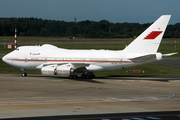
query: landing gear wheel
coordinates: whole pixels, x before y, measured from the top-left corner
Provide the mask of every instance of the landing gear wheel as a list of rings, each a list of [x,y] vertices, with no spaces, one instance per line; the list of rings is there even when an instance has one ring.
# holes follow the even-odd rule
[[[72,79],[74,77],[71,75],[69,75],[69,78]]]
[[[79,77],[76,75],[69,75],[69,78],[72,79],[77,79]]]
[[[86,78],[89,79],[90,79],[91,76],[87,75]]]
[[[27,76],[27,74],[25,70],[26,69],[20,69],[23,71],[22,76],[25,77]]]
[[[27,76],[27,73],[22,73],[22,76],[25,77]]]
[[[86,79],[84,78],[90,79],[95,78],[95,75],[92,73],[88,73],[90,74],[83,74],[82,73],[81,78]]]
[[[87,77],[83,74],[82,73],[81,78],[85,79]]]
[[[76,79],[79,77],[77,75],[73,75],[73,78]]]

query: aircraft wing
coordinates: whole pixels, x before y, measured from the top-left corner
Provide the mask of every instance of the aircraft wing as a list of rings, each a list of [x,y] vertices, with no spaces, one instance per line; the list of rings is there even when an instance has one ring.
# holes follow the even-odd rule
[[[151,60],[156,58],[156,54],[151,54],[149,55],[141,56],[139,57],[129,59],[132,61],[144,61]]]
[[[79,68],[83,67],[87,67],[91,64],[83,63],[71,63],[72,67],[76,69]]]
[[[44,63],[40,65],[35,68],[40,69],[43,67],[51,65],[63,65],[68,63]]]

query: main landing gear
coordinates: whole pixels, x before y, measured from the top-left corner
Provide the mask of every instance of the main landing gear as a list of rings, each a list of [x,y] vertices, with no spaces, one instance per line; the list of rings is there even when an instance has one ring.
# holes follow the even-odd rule
[[[87,75],[89,74],[83,74],[82,73],[81,78],[86,79],[91,79],[96,77],[94,76],[96,75],[92,74]]]
[[[90,72],[85,72],[87,73],[83,73],[81,76],[81,78],[86,79],[90,79],[95,78],[95,75],[94,74]],[[76,75],[69,75],[69,78],[72,79],[77,79],[79,77]]]
[[[79,77],[76,75],[69,75],[69,78],[72,79],[77,79]]]
[[[26,69],[20,69],[23,71],[22,76],[22,77],[26,77],[27,75],[26,71],[24,70]]]

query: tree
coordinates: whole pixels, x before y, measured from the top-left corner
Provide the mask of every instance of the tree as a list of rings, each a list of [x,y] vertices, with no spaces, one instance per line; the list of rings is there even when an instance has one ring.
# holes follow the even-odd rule
[[[138,23],[126,23],[128,22],[120,23],[110,23],[110,22],[106,20],[102,20],[98,22],[94,21],[90,21],[88,20],[77,22],[78,23],[72,22],[67,22],[55,20],[46,20],[30,17],[32,18],[0,18],[0,35],[3,36],[14,36],[14,30],[15,26],[17,26],[18,32],[18,36],[57,36],[64,37],[73,36],[95,38],[128,38],[132,37],[137,36],[141,33],[151,25],[151,23],[140,24]],[[179,23],[172,25],[168,25],[164,37],[170,38],[177,37],[175,38],[180,38],[180,23]]]

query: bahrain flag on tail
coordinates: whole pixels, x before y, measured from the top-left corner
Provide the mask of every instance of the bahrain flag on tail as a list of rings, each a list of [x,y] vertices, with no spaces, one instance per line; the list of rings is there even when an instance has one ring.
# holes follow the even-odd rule
[[[152,31],[151,33],[147,35],[144,39],[154,39],[162,33],[164,31]]]

